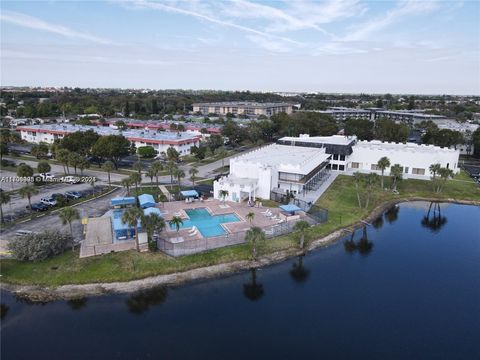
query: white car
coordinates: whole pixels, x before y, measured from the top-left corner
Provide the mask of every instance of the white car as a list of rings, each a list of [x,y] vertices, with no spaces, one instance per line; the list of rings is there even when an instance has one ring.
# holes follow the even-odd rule
[[[39,201],[42,203],[48,206],[55,206],[57,205],[57,201],[53,198],[51,197],[47,197],[49,198],[43,198]]]
[[[62,182],[72,184],[76,184],[80,182],[80,178],[75,176],[65,176],[62,178]]]

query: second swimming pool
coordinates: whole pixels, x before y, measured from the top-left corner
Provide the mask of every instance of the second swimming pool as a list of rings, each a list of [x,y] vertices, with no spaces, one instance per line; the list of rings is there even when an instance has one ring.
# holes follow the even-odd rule
[[[199,208],[186,210],[185,211],[190,219],[183,219],[183,225],[179,228],[192,228],[194,225],[204,237],[212,237],[226,234],[228,232],[220,224],[227,223],[236,222],[240,221],[239,217],[233,213],[218,215],[211,215],[206,208]],[[176,230],[175,226],[170,225],[170,229]]]

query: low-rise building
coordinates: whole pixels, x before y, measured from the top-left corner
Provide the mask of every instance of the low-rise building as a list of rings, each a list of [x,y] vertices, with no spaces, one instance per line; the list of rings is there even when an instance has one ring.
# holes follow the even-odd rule
[[[153,130],[144,129],[140,130],[129,130],[123,131],[104,126],[95,126],[60,124],[50,125],[37,125],[19,126],[15,129],[20,132],[22,139],[28,142],[35,143],[44,143],[51,144],[58,139],[62,139],[65,135],[79,131],[84,132],[90,130],[94,131],[101,136],[114,135],[122,135],[134,144],[137,148],[141,146],[151,146],[159,153],[166,152],[169,147],[173,147],[182,156],[190,154],[190,151],[193,146],[199,146],[200,142],[201,136],[185,132],[160,132]]]
[[[258,116],[263,115],[269,117],[275,114],[283,112],[288,114],[292,113],[292,104],[286,103],[265,103],[255,102],[234,101],[230,102],[199,103],[193,103],[193,112],[195,113],[199,112],[205,115],[211,114],[224,115],[230,114],[237,115]]]

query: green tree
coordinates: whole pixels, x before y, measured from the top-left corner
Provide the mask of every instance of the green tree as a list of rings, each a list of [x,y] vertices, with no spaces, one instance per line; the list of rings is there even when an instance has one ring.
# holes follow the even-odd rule
[[[197,175],[199,171],[198,168],[197,168],[193,166],[189,169],[190,179],[192,182],[194,187],[195,185],[195,181],[197,177],[195,176]]]
[[[374,187],[377,186],[379,177],[378,174],[374,173],[369,173],[365,178],[366,189],[367,191],[367,196],[365,205],[365,209],[369,209],[368,208],[371,196],[372,195],[374,191]],[[383,179],[383,178],[384,177],[380,178]]]
[[[386,169],[390,166],[390,161],[388,157],[383,157],[379,159],[377,163],[377,167],[381,170],[381,188],[383,191],[384,187],[384,173]]]
[[[62,222],[62,226],[68,224],[70,229],[70,233],[73,238],[73,233],[72,222],[80,219],[80,215],[77,209],[70,207],[65,207],[61,209],[60,208],[59,214],[58,214]],[[74,246],[72,241],[72,250],[74,250]]]
[[[161,171],[163,171],[163,164],[159,161],[154,161],[151,165],[151,169],[155,175],[156,179],[156,185],[159,186],[159,182],[158,178]]]
[[[447,168],[441,168],[438,170],[438,174],[440,177],[441,181],[438,187],[436,192],[439,193],[442,191],[448,179],[453,177],[454,174],[452,170]]]
[[[226,190],[220,190],[219,192],[219,196],[223,199],[223,203],[225,203],[226,198],[229,194],[230,193]]]
[[[173,178],[175,171],[176,173],[177,168],[176,164],[172,161],[169,161],[167,165],[167,168],[170,175],[170,188],[173,189]]]
[[[397,186],[398,180],[400,180],[402,179],[403,169],[400,164],[396,164],[392,166],[390,170],[390,175],[392,178],[392,190],[396,191],[397,190]]]
[[[133,183],[135,186],[135,196],[138,197],[139,195],[138,186],[141,182],[142,179],[140,174],[138,173],[132,173],[129,178],[132,184]]]
[[[140,161],[138,161],[134,163],[132,167],[134,170],[138,171],[138,172],[141,176],[143,169],[144,171],[144,164]]]
[[[32,211],[31,204],[31,197],[34,195],[38,194],[38,190],[33,186],[31,185],[27,185],[19,189],[19,195],[23,198],[27,197],[26,198],[28,199],[29,207],[30,211]]]
[[[127,192],[127,196],[130,196],[130,187],[132,184],[132,182],[130,178],[125,178],[121,180],[121,185],[126,188]]]
[[[136,207],[133,207],[126,209],[122,216],[122,222],[126,224],[130,227],[134,227],[134,232],[136,248],[138,252],[140,251],[138,235],[138,221],[142,222],[143,218],[143,212],[140,208]]]
[[[106,171],[107,172],[109,188],[111,188],[111,175],[110,177],[111,172],[115,169],[115,165],[110,161],[106,161],[102,166],[102,170]]]
[[[45,231],[45,232],[26,235],[9,242],[7,246],[12,253],[15,259],[22,261],[41,261],[64,252],[67,246],[73,242],[73,237],[69,234],[56,231]]]
[[[122,120],[119,120],[115,122],[115,126],[119,129],[122,130],[126,130],[127,128],[127,127],[126,123]]]
[[[74,168],[74,173],[77,174],[77,169],[79,166],[83,158],[82,157],[82,156],[76,153],[74,153],[70,152],[68,158],[68,164],[72,167]]]
[[[169,223],[171,226],[175,226],[177,234],[177,239],[178,241],[178,236],[180,228],[183,224],[183,221],[181,217],[177,216],[173,216]]]
[[[11,199],[9,194],[4,191],[3,191],[1,192],[0,193],[0,219],[2,224],[5,223],[3,211],[3,205],[9,203]]]
[[[83,177],[83,174],[84,170],[90,167],[90,163],[88,162],[86,158],[82,157],[81,156],[77,164],[78,169],[80,169],[80,172]]]
[[[162,217],[155,213],[147,215],[142,218],[142,227],[147,233],[148,240],[149,242],[149,246],[150,250],[156,250],[156,242],[154,247],[153,244],[153,236],[155,232],[160,233],[165,227],[165,223]]]
[[[175,148],[171,147],[170,146],[167,150],[167,158],[169,162],[178,162],[180,156],[178,152]]]
[[[17,173],[16,173],[18,177],[30,178],[33,176],[34,172],[32,168],[28,165],[23,163],[17,167]]]
[[[45,173],[47,173],[51,171],[51,167],[49,163],[46,161],[39,161],[37,165],[37,170],[40,174]]]
[[[63,165],[64,173],[70,173],[69,170],[68,166],[69,162],[69,157],[70,153],[68,150],[59,148],[61,149],[57,149],[57,150],[55,154],[55,158]]]
[[[67,134],[60,142],[60,147],[69,151],[77,153],[83,156],[89,155],[93,146],[101,136],[91,129],[87,131],[77,131],[73,133]]]
[[[139,157],[144,158],[151,158],[155,157],[156,153],[155,149],[151,146],[141,146],[137,148],[137,153]]]
[[[294,229],[295,231],[299,231],[301,236],[300,238],[300,242],[299,244],[301,249],[305,248],[304,247],[305,239],[305,232],[310,228],[310,224],[306,221],[304,220],[303,220],[296,222],[296,224],[294,225]]]
[[[437,163],[435,164],[430,165],[429,170],[431,172],[432,176],[432,180],[435,180],[436,178],[436,176],[441,168],[441,164]]]
[[[359,208],[362,208],[361,202],[360,191],[360,187],[363,183],[364,179],[363,175],[359,172],[355,172],[353,175],[354,177],[356,193],[358,204]]]
[[[0,160],[4,158],[3,157],[4,155],[8,155],[9,151],[8,146],[6,142],[1,141],[0,144]]]
[[[265,234],[263,230],[261,228],[257,227],[253,227],[246,231],[245,239],[247,242],[251,244],[252,257],[254,261],[255,260],[257,259],[257,246],[260,241],[264,241],[265,239]]]
[[[254,212],[250,212],[246,214],[246,218],[250,223],[252,226],[253,222],[253,221],[255,217],[255,213]]]
[[[118,162],[121,158],[126,156],[130,154],[131,150],[131,146],[130,141],[121,135],[109,135],[107,136],[103,136],[99,138],[92,148],[92,154],[101,158],[106,158],[110,160],[114,163],[116,169],[118,167]]]
[[[345,135],[349,136],[356,135],[359,140],[364,140],[371,141],[374,137],[374,133],[373,129],[374,127],[374,123],[367,119],[354,119],[348,118],[345,122],[345,128],[344,126]]]
[[[178,185],[180,189],[181,186],[181,179],[185,177],[185,173],[184,171],[180,169],[176,169],[175,174],[174,174],[178,181]]]
[[[150,178],[151,182],[152,184],[153,182],[153,177],[154,179],[156,172],[155,174],[155,170],[150,167],[146,172],[146,174],[145,175]]]
[[[48,153],[48,146],[45,144],[36,144],[38,145],[34,145],[31,150],[31,155],[36,157],[38,159],[46,157]]]

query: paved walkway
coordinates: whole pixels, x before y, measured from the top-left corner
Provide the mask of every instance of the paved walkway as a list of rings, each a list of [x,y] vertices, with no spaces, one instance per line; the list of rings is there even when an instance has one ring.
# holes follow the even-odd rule
[[[306,201],[307,203],[310,202],[315,203],[321,196],[329,187],[333,182],[339,174],[339,172],[337,172],[331,171],[329,176],[326,180],[317,190],[308,192],[303,196],[297,196],[298,199]]]

